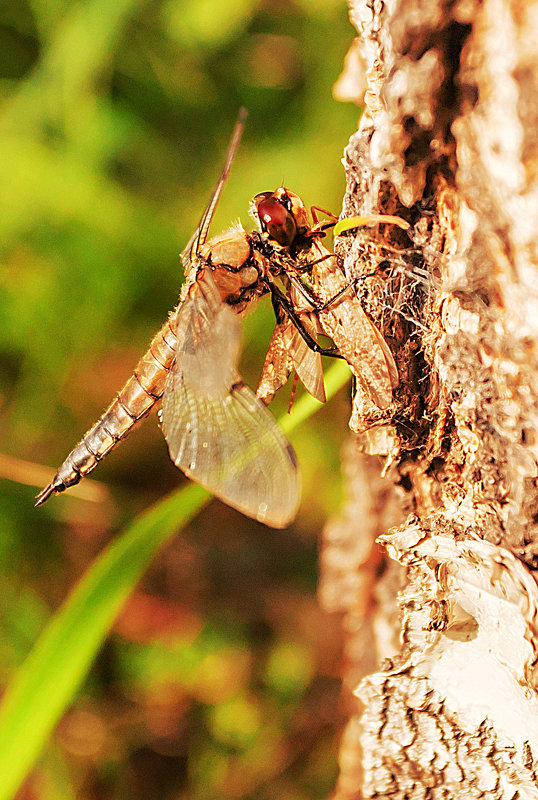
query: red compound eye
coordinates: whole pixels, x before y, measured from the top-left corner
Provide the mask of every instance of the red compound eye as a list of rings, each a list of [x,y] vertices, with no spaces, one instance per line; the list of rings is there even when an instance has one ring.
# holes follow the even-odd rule
[[[270,238],[273,239],[281,245],[286,247],[291,245],[297,233],[297,228],[293,215],[286,209],[282,203],[273,196],[273,193],[265,192],[256,196],[253,201],[262,226],[262,230],[268,233]]]

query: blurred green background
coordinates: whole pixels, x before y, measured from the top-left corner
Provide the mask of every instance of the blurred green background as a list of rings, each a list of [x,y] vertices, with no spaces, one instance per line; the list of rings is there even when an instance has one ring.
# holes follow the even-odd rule
[[[0,678],[5,686],[58,605],[120,526],[185,480],[170,462],[154,414],[96,470],[93,500],[63,495],[35,511],[32,497],[51,476],[38,465],[57,466],[113,397],[178,298],[182,277],[179,254],[196,225],[218,174],[239,106],[249,107],[247,129],[211,231],[215,234],[238,218],[249,228],[248,203],[253,195],[285,183],[309,203],[339,212],[344,185],[341,152],[357,122],[357,108],[337,103],[330,93],[353,35],[344,0],[83,0],[4,0],[0,8],[0,120],[2,291],[0,307],[0,525],[1,601]],[[346,435],[348,400],[345,390],[293,437],[303,471],[304,503],[295,525],[284,531],[270,531],[215,501],[157,558],[114,628],[89,677],[20,796],[46,798],[324,798],[335,781],[337,739],[341,718],[339,621],[322,613],[315,602],[319,534],[325,519],[340,503],[339,448]],[[265,301],[245,321],[243,376],[255,387],[272,327],[271,305]],[[289,388],[273,409],[277,414],[287,407]]]

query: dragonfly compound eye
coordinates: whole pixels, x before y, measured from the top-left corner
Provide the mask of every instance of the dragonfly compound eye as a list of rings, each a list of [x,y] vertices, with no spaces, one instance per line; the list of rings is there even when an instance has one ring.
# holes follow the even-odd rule
[[[290,246],[295,238],[297,231],[297,227],[293,216],[278,199],[275,198],[272,193],[266,192],[256,196],[253,202],[257,212],[263,231],[268,233],[269,237],[284,247]]]
[[[297,233],[304,234],[310,227],[307,210],[301,198],[296,194],[285,187],[281,187],[275,191],[273,196],[281,203],[282,203],[293,217],[296,225]]]

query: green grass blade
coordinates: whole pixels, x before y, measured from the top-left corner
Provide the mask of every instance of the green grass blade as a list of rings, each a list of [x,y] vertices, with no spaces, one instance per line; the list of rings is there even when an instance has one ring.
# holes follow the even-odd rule
[[[194,483],[164,499],[136,519],[98,558],[48,625],[5,693],[0,711],[0,800],[11,800],[35,762],[46,741],[85,677],[115,618],[144,571],[159,549],[200,511],[210,498],[209,493]],[[323,405],[305,393],[295,405],[291,413],[280,420],[284,430],[290,432]],[[337,362],[326,374],[326,392],[329,400],[351,377],[346,362]]]
[[[372,214],[365,216],[356,216],[339,220],[334,227],[333,231],[334,237],[339,236],[343,233],[358,227],[389,223],[397,226],[404,230],[410,230],[411,224],[399,217],[391,215],[384,215]]]
[[[0,800],[12,798],[32,766],[51,732],[80,685],[115,618],[143,572],[161,546],[193,517],[211,496],[199,486],[191,484],[169,496],[139,517],[102,553],[45,630],[5,694],[0,713]]]

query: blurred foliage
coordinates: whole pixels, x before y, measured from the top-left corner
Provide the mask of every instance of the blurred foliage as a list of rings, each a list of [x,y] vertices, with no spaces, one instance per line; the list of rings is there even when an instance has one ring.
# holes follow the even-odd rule
[[[3,685],[21,662],[50,615],[101,548],[123,524],[184,479],[170,462],[153,416],[102,464],[95,477],[114,489],[101,489],[99,503],[67,496],[52,500],[39,512],[32,507],[33,483],[49,480],[35,464],[57,466],[114,395],[177,298],[182,278],[178,255],[196,225],[217,176],[239,106],[246,105],[250,114],[244,139],[212,229],[217,232],[239,216],[247,227],[249,197],[284,183],[310,203],[338,211],[344,183],[339,155],[356,123],[356,109],[334,103],[330,93],[352,35],[343,1],[165,0],[5,0],[0,9],[0,152],[4,189],[0,197],[2,275],[0,313],[0,453],[23,461],[17,464],[1,457],[0,584],[2,591],[0,670]],[[335,773],[335,735],[338,719],[338,637],[315,603],[317,536],[325,516],[336,509],[339,500],[338,447],[345,434],[347,402],[344,392],[294,438],[303,471],[306,501],[294,528],[272,532],[215,502],[162,553],[125,609],[74,707],[65,717],[23,796],[78,798],[314,798],[328,795]],[[271,308],[266,301],[246,320],[243,374],[255,386],[271,329]]]

